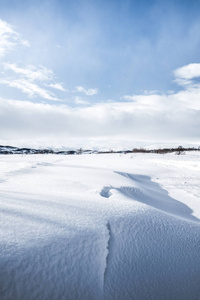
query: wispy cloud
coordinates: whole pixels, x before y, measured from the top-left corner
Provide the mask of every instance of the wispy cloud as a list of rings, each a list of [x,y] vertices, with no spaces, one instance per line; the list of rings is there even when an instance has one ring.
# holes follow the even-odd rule
[[[54,84],[45,84],[45,86],[55,89],[65,92],[69,91],[64,88],[62,83],[56,83]]]
[[[82,86],[78,86],[75,88],[77,92],[82,93],[88,96],[92,96],[98,94],[98,89],[96,88],[91,88],[87,89]]]
[[[24,46],[30,46],[29,42],[28,41],[23,39],[20,34],[13,30],[12,26],[6,22],[1,19],[0,20],[0,57],[4,56],[6,53],[6,52],[10,51],[13,47],[20,44]]]
[[[135,96],[137,95],[124,95],[122,98],[129,101],[135,101]]]
[[[16,64],[4,63],[4,67],[5,71],[12,71],[14,74],[14,76],[6,77],[7,78],[0,79],[0,84],[3,84],[13,88],[16,88],[20,90],[31,98],[36,97],[40,97],[44,99],[49,100],[57,101],[58,99],[55,94],[42,86],[51,86],[51,84],[46,84],[43,82],[48,82],[53,80],[54,74],[52,70],[50,70],[43,66],[38,67],[31,65],[24,67],[20,67]],[[52,83],[52,87],[62,88],[62,86]]]
[[[74,103],[78,105],[88,105],[89,103],[89,102],[85,100],[81,97],[80,96],[76,96],[74,100]]]
[[[19,79],[13,80],[2,79],[0,82],[2,84],[4,84],[10,87],[16,88],[20,90],[31,98],[38,96],[44,99],[56,101],[58,100],[54,93],[51,92],[43,88],[42,88],[38,85],[28,81],[28,80],[23,79]]]
[[[53,83],[55,76],[53,71],[41,65],[38,67],[34,65],[20,66],[16,63],[4,62],[2,65],[4,71],[1,72],[2,75],[0,79],[0,83],[13,88],[20,90],[31,98],[35,97],[39,97],[48,100],[58,101],[58,97],[51,91],[45,87],[50,87],[59,90],[66,91],[63,87],[61,83]],[[0,19],[0,57],[4,56],[7,51],[11,51],[16,45],[20,45],[29,46],[28,41],[24,40],[20,34],[14,30],[12,26],[4,21]]]
[[[43,66],[40,66],[38,69],[36,66],[32,65],[28,65],[26,68],[18,67],[17,64],[5,63],[4,62],[4,66],[6,70],[10,70],[17,74],[18,74],[31,81],[48,81],[53,79],[54,75],[52,70],[50,70]]]

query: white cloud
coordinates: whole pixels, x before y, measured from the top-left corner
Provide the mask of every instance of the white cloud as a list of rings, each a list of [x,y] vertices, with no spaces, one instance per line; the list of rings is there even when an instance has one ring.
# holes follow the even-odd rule
[[[56,83],[54,84],[45,84],[45,86],[55,89],[65,92],[69,91],[65,89],[62,85],[62,83]]]
[[[63,88],[61,84],[44,84],[44,82],[53,80],[54,76],[54,72],[50,70],[43,66],[40,66],[38,69],[36,66],[30,65],[26,67],[22,68],[23,67],[18,67],[17,64],[6,63],[2,64],[4,65],[5,71],[11,71],[15,73],[14,77],[6,77],[4,74],[4,79],[0,79],[0,84],[4,84],[10,87],[19,89],[20,90],[31,98],[38,96],[44,99],[49,100],[57,101],[58,99],[55,94],[50,91],[47,89],[42,87],[41,84],[43,84],[46,86],[52,87],[52,86],[57,89],[61,89],[61,87],[63,91]]]
[[[83,97],[76,96],[74,100],[75,104],[80,105],[87,105],[90,103],[82,98]]]
[[[148,91],[150,90],[145,90],[144,93],[146,95],[150,95],[159,93],[159,91],[158,90],[154,90]]]
[[[135,110],[146,111],[150,113],[154,112],[169,113],[167,112],[181,109],[179,110],[185,110],[189,109],[194,110],[200,110],[200,86],[198,85],[190,85],[192,86],[188,86],[185,90],[182,90],[176,93],[168,93],[160,95],[156,94],[152,95],[126,95],[122,98],[133,102]]]
[[[31,81],[47,81],[52,80],[54,75],[52,70],[50,70],[43,66],[40,66],[40,68],[35,67],[37,66],[30,65],[25,68],[19,67],[15,64],[8,63],[4,63],[4,66],[6,70],[10,70],[17,74],[18,74]]]
[[[135,101],[135,96],[137,95],[124,95],[122,98],[129,101]]]
[[[169,102],[171,102],[171,98],[168,97],[168,95],[159,95],[156,94],[152,95],[127,95],[123,97],[125,99],[133,102],[134,104],[133,106],[135,110],[140,111],[147,111],[147,112],[152,114],[154,112],[162,112],[163,110],[167,110],[171,107],[172,103]],[[173,105],[174,108],[176,106],[176,102],[174,102]]]
[[[21,36],[20,34],[13,30],[12,26],[6,22],[1,19],[0,20],[0,57],[4,56],[5,54],[15,46],[20,44],[24,46],[30,46],[28,41],[24,40]]]
[[[177,78],[173,81],[176,82],[179,86],[187,88],[189,86],[193,85],[193,81],[191,80],[190,80],[183,78]]]
[[[196,63],[192,64],[187,65],[175,70],[174,73],[175,77],[176,77],[174,81],[180,86],[181,86],[188,90],[189,89],[193,89],[200,88],[200,83],[197,82],[199,81],[195,81],[199,76],[200,78],[200,64]]]
[[[31,98],[38,96],[44,99],[57,101],[58,100],[55,94],[50,91],[42,86],[42,83],[44,86],[44,82],[49,82],[53,81],[54,77],[53,71],[46,68],[47,67],[41,66],[37,67],[33,65],[29,65],[24,67],[19,66],[15,63],[3,63],[2,65],[4,68],[4,72],[1,72],[2,76],[0,79],[0,84],[3,84],[13,88],[16,88],[20,90]],[[0,19],[0,56],[3,56],[7,51],[11,50],[14,46],[19,45],[29,46],[28,42],[22,38],[20,34],[13,30],[12,26],[5,22]],[[57,83],[48,84],[55,89],[65,91],[61,84]],[[10,76],[10,72],[13,72],[12,76]]]
[[[81,86],[77,86],[76,89],[77,92],[82,93],[88,96],[92,96],[98,94],[98,89],[94,88],[86,89],[85,88]]]
[[[190,80],[191,79],[195,78],[200,77],[200,64],[198,63],[192,63],[194,64],[190,64],[182,67],[175,70],[174,73],[175,77],[182,79]]]
[[[12,80],[8,80],[4,79],[2,80],[0,80],[0,83],[11,87],[16,88],[20,90],[31,98],[38,96],[45,99],[57,101],[58,100],[55,95],[47,90],[44,89],[39,86],[38,85],[23,79]]]

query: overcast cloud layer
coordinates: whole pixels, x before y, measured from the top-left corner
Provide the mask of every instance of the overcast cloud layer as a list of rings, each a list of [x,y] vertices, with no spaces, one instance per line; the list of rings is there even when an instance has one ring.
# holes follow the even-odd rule
[[[179,44],[183,45],[182,29],[183,30],[182,18],[186,13],[186,8],[194,12],[194,20],[189,15],[187,21],[191,30],[187,33],[188,41],[186,38],[187,51],[182,53],[182,59],[178,58],[179,64],[173,63],[175,53],[171,53],[170,70],[166,67],[160,70],[153,54],[148,53],[149,47],[147,43],[151,43],[151,50],[157,48],[162,39],[169,39],[169,33],[165,18],[164,7],[158,5],[156,0],[149,8],[149,14],[153,14],[157,10],[158,23],[162,25],[161,30],[164,36],[159,38],[157,30],[152,28],[148,33],[144,30],[149,24],[139,22],[139,16],[145,16],[148,2],[144,1],[143,11],[137,2],[131,8],[136,27],[140,28],[140,35],[135,33],[128,38],[124,34],[130,35],[133,29],[124,23],[125,14],[130,22],[131,13],[128,9],[130,1],[105,2],[105,8],[122,19],[122,23],[118,25],[119,33],[111,30],[112,26],[116,25],[115,16],[111,15],[108,31],[114,34],[109,37],[113,43],[119,36],[125,49],[131,46],[132,53],[122,50],[120,44],[112,45],[107,41],[107,30],[104,39],[101,32],[105,31],[102,13],[102,7],[96,6],[94,1],[78,1],[84,11],[81,12],[67,0],[64,6],[63,1],[45,1],[50,4],[42,22],[42,33],[47,42],[45,49],[43,42],[39,40],[40,31],[30,25],[37,14],[45,8],[36,1],[34,7],[30,3],[26,6],[24,1],[18,1],[31,20],[25,31],[22,25],[28,19],[21,20],[17,5],[12,12],[13,22],[6,20],[0,15],[0,58],[1,71],[0,78],[0,143],[19,146],[52,147],[84,147],[89,146],[110,147],[115,146],[119,147],[169,143],[186,144],[199,144],[200,138],[200,60],[194,49],[198,49],[200,38],[200,21],[195,16],[196,12],[192,2],[183,1],[183,7],[179,6],[180,14],[177,18],[175,30],[177,31],[175,52]],[[56,7],[55,14],[66,27],[66,31],[59,32],[57,24],[51,36],[46,22],[52,19],[52,10]],[[132,49],[134,41],[143,40],[147,53],[141,61],[141,67],[131,62],[141,58],[137,50]],[[84,44],[93,40],[90,36],[99,37],[100,43],[97,50],[92,43],[88,48]],[[150,75],[149,70],[144,68],[144,60],[152,71],[150,64],[154,64],[158,73],[156,79],[155,74]],[[191,43],[195,60],[188,61],[188,43]],[[177,13],[177,7],[170,5],[167,12],[171,12],[171,21]],[[136,68],[138,77],[144,76],[144,83],[147,87],[142,85],[131,70]],[[87,9],[95,15],[99,12],[98,22],[89,15]],[[107,64],[110,69],[105,74],[105,50],[108,58]],[[5,17],[9,9],[4,3],[2,7]],[[123,61],[128,56],[130,60],[130,69]],[[79,63],[74,61],[74,67],[67,62],[74,59],[75,55]],[[69,12],[73,12],[79,19],[73,18]],[[115,63],[116,55],[120,63],[120,67]],[[169,42],[166,46],[166,56],[170,45]],[[61,6],[65,11],[65,15],[60,12]],[[89,21],[85,21],[88,14]],[[137,10],[138,16],[134,15]],[[83,47],[79,48],[82,42]],[[163,24],[161,21],[163,14]],[[65,38],[68,42],[66,46]],[[63,63],[61,67],[61,57]]]

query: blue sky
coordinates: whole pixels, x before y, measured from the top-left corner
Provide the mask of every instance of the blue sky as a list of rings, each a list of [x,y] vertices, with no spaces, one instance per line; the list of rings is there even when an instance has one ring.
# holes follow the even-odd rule
[[[106,142],[110,140],[122,142],[126,141],[146,143],[167,142],[191,142],[198,143],[200,135],[196,128],[198,124],[194,122],[194,116],[199,117],[199,96],[200,30],[200,1],[151,1],[73,0],[20,1],[0,0],[0,63],[1,67],[0,80],[1,115],[4,132],[0,137],[0,141],[28,144],[34,139],[35,143],[42,146],[41,139],[47,145],[67,145],[69,140],[81,141],[82,136],[91,141],[98,139]],[[42,116],[45,116],[47,124],[56,123],[55,130],[42,122]],[[28,109],[22,114],[17,109],[24,105]],[[180,117],[178,121],[173,116],[175,109]],[[40,130],[35,128],[33,120],[37,120]],[[60,124],[60,109],[65,116]],[[176,127],[175,133],[170,133],[172,126]],[[62,143],[55,140],[59,135]],[[8,126],[8,120],[12,116],[12,120]],[[163,134],[157,129],[161,126]],[[81,122],[82,126],[78,127],[77,122]],[[54,110],[53,116],[48,112]],[[27,115],[32,116],[27,120]]]

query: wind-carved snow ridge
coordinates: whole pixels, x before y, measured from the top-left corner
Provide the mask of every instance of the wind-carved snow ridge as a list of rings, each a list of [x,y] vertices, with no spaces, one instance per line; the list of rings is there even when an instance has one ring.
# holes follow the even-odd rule
[[[116,189],[119,191],[130,200],[134,200],[156,209],[163,212],[179,218],[189,220],[187,221],[199,222],[199,219],[192,215],[193,212],[191,208],[185,204],[171,197],[170,196],[167,190],[163,189],[159,184],[153,181],[150,176],[133,174],[122,172],[114,172],[131,180],[133,185],[134,186],[122,186]]]
[[[106,274],[108,267],[108,262],[110,254],[110,250],[111,236],[111,227],[109,222],[107,222],[106,226],[108,233],[108,239],[106,248],[107,250],[106,262],[105,267],[104,273],[103,284],[103,288],[104,290],[104,286],[106,278]]]

